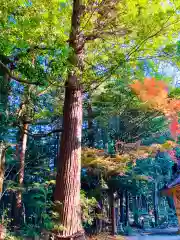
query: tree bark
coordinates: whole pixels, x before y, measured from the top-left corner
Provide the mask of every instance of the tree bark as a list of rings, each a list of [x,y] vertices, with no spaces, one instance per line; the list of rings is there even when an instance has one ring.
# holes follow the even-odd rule
[[[173,199],[171,197],[167,196],[166,198],[168,203],[169,208],[175,210],[175,207]]]
[[[157,188],[157,182],[155,182],[154,185],[153,201],[154,209],[155,224],[156,227],[158,224],[158,203]]]
[[[7,129],[7,115],[8,115],[7,111],[8,103],[9,85],[9,78],[8,74],[5,73],[1,67],[0,68],[0,127],[1,125],[0,132],[0,200],[2,194],[3,188],[5,164],[5,154],[6,150],[5,141],[5,136]]]
[[[4,70],[0,68],[0,127],[1,125],[0,134],[0,141],[4,141],[4,137],[7,130],[7,123],[8,111],[7,113],[8,107],[8,103],[9,87],[10,89],[9,82],[9,78],[8,74],[7,74],[2,71]]]
[[[111,235],[115,235],[117,233],[116,224],[115,208],[115,204],[114,195],[113,193],[110,193],[110,201],[111,215],[111,225],[112,227],[111,231]]]
[[[0,200],[1,200],[3,189],[4,178],[5,168],[5,155],[6,149],[3,143],[4,142],[0,142]]]
[[[20,162],[19,169],[19,187],[21,188],[23,187],[24,177],[25,158],[25,157],[27,145],[28,135],[26,133],[28,130],[28,124],[24,123],[23,126],[23,131],[21,140],[20,155],[20,159],[19,157]],[[16,218],[16,222],[17,224],[21,224],[23,215],[22,194],[22,190],[20,190],[17,192],[16,199]]]
[[[121,192],[120,195],[120,222],[123,223],[124,221],[124,212],[123,199],[124,195],[123,197],[123,192]]]
[[[127,190],[126,190],[125,194],[126,192],[126,197],[125,195],[126,199],[126,212],[125,225],[128,226],[129,222],[129,194]]]
[[[55,199],[62,203],[62,207],[60,211],[60,223],[66,228],[61,233],[63,237],[69,237],[78,232],[82,230],[81,222],[80,199],[80,180],[81,162],[80,164],[81,156],[81,137],[82,115],[82,97],[81,90],[74,90],[67,88],[66,90],[64,108],[64,121],[63,126],[64,130],[62,134],[60,153],[58,169],[56,180]]]
[[[93,116],[92,105],[90,101],[89,100],[87,108],[88,118],[88,146],[90,147],[94,147],[94,142],[95,140],[94,136],[93,121]]]
[[[73,70],[69,74],[65,86],[64,114],[63,115],[63,131],[61,136],[60,153],[58,161],[58,166],[54,198],[62,204],[57,209],[59,213],[60,223],[63,225],[64,229],[56,234],[56,239],[84,239],[84,232],[82,226],[81,219],[80,196],[80,186],[81,164],[81,154],[82,108],[82,91],[80,82],[83,69],[84,48],[85,40],[83,33],[80,30],[80,22],[83,12],[82,0],[73,0],[73,7],[71,25],[71,30],[69,42],[70,46],[73,50],[73,53],[68,57]]]
[[[133,208],[134,220],[136,225],[139,225],[139,213],[138,200],[136,194],[133,198]]]

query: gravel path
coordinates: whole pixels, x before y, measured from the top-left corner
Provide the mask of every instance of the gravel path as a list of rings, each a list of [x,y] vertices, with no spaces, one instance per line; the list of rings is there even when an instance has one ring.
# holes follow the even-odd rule
[[[126,237],[126,240],[180,240],[180,235],[177,234],[178,228],[169,228],[165,229],[151,229],[148,231],[140,233],[136,236],[128,237]]]
[[[153,236],[149,235],[141,235],[139,236],[128,237],[125,239],[130,240],[180,240],[180,235],[175,236],[165,235],[162,236],[158,235],[151,235]]]

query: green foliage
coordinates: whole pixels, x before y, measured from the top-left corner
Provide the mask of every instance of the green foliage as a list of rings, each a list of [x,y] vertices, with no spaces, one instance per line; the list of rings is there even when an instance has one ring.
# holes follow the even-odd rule
[[[10,209],[7,208],[3,210],[5,211],[2,212],[1,220],[0,218],[0,224],[1,224],[6,228],[7,228],[9,224],[11,221],[12,220],[8,218],[8,210]]]
[[[179,88],[176,88],[172,89],[169,95],[170,97],[179,99],[180,97],[180,89]]]
[[[134,95],[129,87],[129,82],[128,75],[127,78],[114,81],[108,83],[104,87],[100,92],[93,94],[92,99],[92,106],[94,119],[97,123],[97,128],[94,123],[94,132],[98,132],[96,130],[98,127],[103,128],[107,138],[109,134],[113,137],[112,141],[119,139],[124,142],[135,142],[140,139],[143,140],[153,135],[160,133],[166,129],[167,123],[161,113],[154,111],[149,111],[144,104],[143,104],[138,100],[137,96]],[[87,115],[85,112],[85,119],[89,117]],[[97,135],[97,133],[94,134]]]
[[[13,234],[8,232],[5,238],[5,240],[23,240],[23,238],[21,237],[14,236]]]
[[[21,235],[25,237],[34,237],[39,235],[41,233],[36,229],[39,227],[31,224],[26,224],[28,225],[25,225],[21,232]]]
[[[81,191],[81,201],[82,215],[82,219],[84,224],[86,224],[91,225],[93,220],[95,216],[95,215],[94,211],[96,206],[97,206],[97,202],[95,198],[94,197],[90,198],[87,198],[86,194],[82,189]]]

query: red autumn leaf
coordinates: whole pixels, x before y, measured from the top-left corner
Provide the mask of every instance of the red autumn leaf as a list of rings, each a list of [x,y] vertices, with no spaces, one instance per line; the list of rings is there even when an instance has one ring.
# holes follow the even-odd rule
[[[171,135],[174,139],[177,139],[177,137],[180,133],[180,128],[178,120],[178,118],[176,115],[171,121],[170,125],[169,126],[170,131]]]
[[[171,122],[169,126],[172,137],[177,141],[177,137],[180,133],[180,127],[178,121],[178,112],[180,112],[180,100],[176,99],[169,98],[168,95],[168,86],[163,81],[159,81],[154,78],[145,78],[143,82],[137,80],[135,81],[130,85],[132,90],[136,93],[141,100],[146,103],[149,107],[161,112],[167,117],[170,121]]]

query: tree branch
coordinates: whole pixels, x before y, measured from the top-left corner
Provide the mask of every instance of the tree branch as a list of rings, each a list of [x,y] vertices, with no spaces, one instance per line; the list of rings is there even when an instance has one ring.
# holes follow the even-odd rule
[[[36,138],[47,137],[54,133],[59,133],[63,131],[63,129],[61,128],[59,129],[55,129],[47,133],[45,133],[33,134],[28,131],[25,131],[25,134],[34,138]]]
[[[9,68],[1,61],[0,60],[0,65],[9,76],[12,80],[13,79],[18,82],[32,85],[38,85],[36,86],[42,85],[44,85],[39,82],[38,81],[34,82],[30,82],[17,76],[13,75]]]
[[[20,52],[18,53],[14,56],[10,56],[5,58],[10,60],[8,61],[12,63],[13,62],[9,59],[13,58],[15,60],[13,61],[18,61],[19,59],[25,55],[26,55],[31,52],[35,50],[38,50],[43,51],[48,50],[52,51],[56,50],[55,48],[44,46],[39,46],[36,45],[32,46],[26,49],[25,52]]]
[[[38,157],[40,158],[36,158],[34,159],[34,158],[29,161],[30,162],[25,163],[24,167],[25,167],[29,164],[33,162],[35,160],[37,160],[41,159],[42,156]],[[2,193],[0,197],[0,202],[2,199],[2,198],[4,195],[8,190],[8,188],[10,184],[7,184],[7,186],[3,193]],[[16,175],[17,177],[19,173],[22,169],[22,166],[17,173],[13,176],[12,180],[13,182],[16,178]],[[8,176],[6,177],[5,176],[4,180],[8,180],[7,179]],[[45,155],[42,157],[46,158],[46,155]],[[10,174],[10,173],[9,171],[8,175]],[[13,167],[11,170],[12,172]]]
[[[132,61],[132,59],[130,57],[135,53],[142,47],[145,42],[153,38],[159,34],[165,29],[172,25],[173,24],[177,22],[175,22],[171,23],[166,25],[166,24],[169,20],[172,17],[170,16],[164,23],[161,28],[154,33],[148,36],[132,48],[130,52],[128,53],[126,58],[124,62],[124,63],[127,62]],[[113,71],[114,73],[119,67],[119,65],[115,65],[110,68],[108,73],[105,77],[104,75],[98,79],[97,80],[97,85],[92,88],[91,90],[92,92],[94,91],[103,83],[109,78],[111,77]],[[85,37],[90,39],[88,40],[92,40],[96,39],[96,35],[89,35],[89,37],[87,36]],[[146,59],[146,57],[143,59],[144,58],[138,59],[137,57],[137,60],[144,60]],[[155,56],[160,58],[164,56],[163,55]],[[150,58],[150,59],[154,56],[152,56],[148,58]],[[83,91],[86,92],[87,92],[87,90]]]
[[[165,22],[163,23],[165,24],[162,24],[161,28],[155,32],[156,33],[151,34],[144,39],[138,44],[134,47],[132,49],[127,56],[128,56],[127,59],[128,60],[129,60],[131,55],[132,55],[139,50],[144,43],[149,40],[155,37],[156,36],[158,36],[161,32],[162,31],[167,28],[173,24],[174,24],[174,22],[170,24],[169,23],[166,27],[165,25],[169,20],[171,17],[170,15]]]
[[[93,33],[86,36],[85,35],[85,40],[87,41],[94,40],[98,38],[101,38],[99,39],[103,38],[104,34],[106,36],[110,35],[109,36],[115,35],[116,36],[122,37],[126,35],[131,33],[132,32],[131,30],[121,29],[118,31],[119,30],[115,31],[108,31]]]

